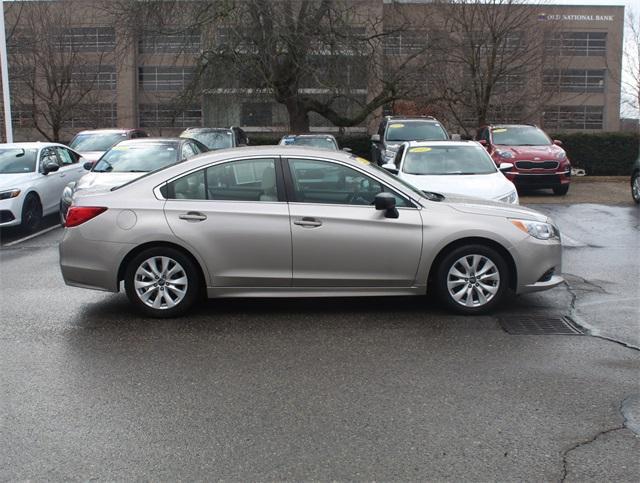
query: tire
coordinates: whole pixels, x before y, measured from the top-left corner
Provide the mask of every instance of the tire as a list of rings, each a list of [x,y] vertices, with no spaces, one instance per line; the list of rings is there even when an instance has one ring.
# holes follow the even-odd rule
[[[460,314],[471,315],[484,313],[488,312],[501,303],[509,285],[509,272],[507,264],[502,255],[492,248],[482,245],[466,245],[455,249],[446,255],[439,265],[436,274],[436,287],[440,300],[450,309]],[[477,280],[476,276],[484,278]]]
[[[567,194],[569,190],[569,184],[565,184],[557,187],[552,187],[554,195],[563,196]]]
[[[192,260],[180,251],[169,247],[157,247],[144,250],[133,258],[129,263],[126,269],[124,282],[126,294],[133,305],[145,315],[156,318],[170,318],[180,316],[192,307],[200,294],[201,284],[198,269]]]
[[[42,206],[37,195],[33,193],[29,193],[25,199],[22,207],[21,218],[21,226],[29,233],[35,232],[40,227],[42,220]]]
[[[632,178],[631,181],[631,189],[633,200],[634,200],[636,204],[640,204],[640,173],[635,173]]]
[[[66,214],[68,210],[68,206],[66,211],[64,208],[64,206],[62,201],[60,202],[59,211],[60,222],[63,227],[64,227],[66,223]]]

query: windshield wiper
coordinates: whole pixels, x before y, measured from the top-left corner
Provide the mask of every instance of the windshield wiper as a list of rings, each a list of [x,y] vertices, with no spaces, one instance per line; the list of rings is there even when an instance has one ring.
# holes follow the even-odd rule
[[[128,170],[126,171],[122,171],[122,172],[139,173],[145,173],[149,171],[145,170]]]

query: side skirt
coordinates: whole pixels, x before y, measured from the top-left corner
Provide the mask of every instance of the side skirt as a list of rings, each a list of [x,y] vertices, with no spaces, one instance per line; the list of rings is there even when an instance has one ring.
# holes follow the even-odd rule
[[[258,298],[289,297],[349,297],[372,296],[395,296],[424,295],[426,292],[426,286],[414,286],[412,287],[323,287],[207,287],[207,294],[209,298],[234,298],[253,297]]]

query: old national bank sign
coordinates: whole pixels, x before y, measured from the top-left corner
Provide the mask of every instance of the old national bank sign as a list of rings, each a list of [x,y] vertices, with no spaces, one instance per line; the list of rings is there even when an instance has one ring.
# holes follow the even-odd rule
[[[614,21],[615,16],[611,15],[589,15],[567,14],[548,14],[542,13],[538,15],[538,20],[565,21],[585,21],[589,22],[598,21],[610,22]]]

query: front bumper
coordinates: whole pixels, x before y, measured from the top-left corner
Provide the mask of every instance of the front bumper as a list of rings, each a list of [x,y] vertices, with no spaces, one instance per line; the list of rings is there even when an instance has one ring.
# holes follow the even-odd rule
[[[517,171],[510,171],[506,173],[507,178],[517,186],[515,187],[546,188],[560,187],[558,186],[569,184],[571,180],[571,173],[570,169],[565,171],[555,172],[543,172],[533,173]]]
[[[520,294],[546,290],[555,287],[563,282],[562,271],[562,246],[560,240],[541,240],[528,236],[515,245],[512,253],[516,262],[517,272],[517,282],[516,293]]]
[[[16,226],[21,224],[21,217],[23,198],[23,194],[18,195],[20,196],[4,200],[0,200],[0,227]]]

